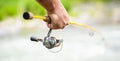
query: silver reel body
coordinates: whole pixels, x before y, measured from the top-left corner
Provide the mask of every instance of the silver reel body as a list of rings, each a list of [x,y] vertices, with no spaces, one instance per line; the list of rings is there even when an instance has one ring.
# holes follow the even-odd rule
[[[37,41],[35,42],[41,41],[43,44],[47,49],[51,49],[57,47],[61,45],[63,41],[63,39],[58,39],[54,37],[50,36],[52,30],[50,29],[46,37],[44,37],[44,39],[37,38],[35,37],[31,37],[31,41]]]

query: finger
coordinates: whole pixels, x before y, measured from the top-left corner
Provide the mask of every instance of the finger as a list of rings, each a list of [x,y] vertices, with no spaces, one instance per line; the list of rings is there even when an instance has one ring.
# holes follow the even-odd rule
[[[50,24],[50,27],[49,28],[56,30],[57,29],[61,29],[53,24]]]
[[[52,24],[48,24],[48,28],[53,29],[54,29],[53,25]]]

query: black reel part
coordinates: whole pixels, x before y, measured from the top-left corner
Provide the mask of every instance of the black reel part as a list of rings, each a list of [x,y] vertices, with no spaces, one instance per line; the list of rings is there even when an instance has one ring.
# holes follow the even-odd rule
[[[43,39],[38,38],[34,37],[31,37],[30,40],[32,41],[39,42],[39,41],[43,42]]]

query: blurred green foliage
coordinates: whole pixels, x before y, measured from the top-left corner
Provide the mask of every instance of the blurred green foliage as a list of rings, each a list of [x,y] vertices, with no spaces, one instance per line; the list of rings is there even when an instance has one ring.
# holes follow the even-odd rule
[[[17,14],[16,10],[17,12],[18,10],[17,6],[18,2],[17,0],[11,0],[13,1],[7,0],[9,1],[1,0],[0,1],[0,20],[7,16],[13,16]]]
[[[37,0],[0,0],[0,21],[2,21],[2,19],[6,18],[8,16],[15,16],[20,14],[24,12],[25,11],[29,11],[35,13],[33,14],[38,14],[45,15],[45,9],[39,5],[36,1]],[[71,11],[71,8],[78,4],[80,4],[88,2],[95,2],[97,4],[106,3],[108,3],[115,0],[61,0],[63,4],[68,12],[71,12],[70,9]]]
[[[2,21],[2,19],[7,17],[10,16],[15,16],[24,12],[25,11],[30,11],[36,14],[40,14],[45,15],[45,10],[34,0],[0,0],[0,8],[1,6],[0,11],[0,21]]]

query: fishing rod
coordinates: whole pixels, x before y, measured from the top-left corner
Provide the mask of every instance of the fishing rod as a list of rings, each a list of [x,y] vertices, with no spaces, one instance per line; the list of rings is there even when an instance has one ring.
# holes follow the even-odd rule
[[[36,19],[41,19],[46,22],[51,19],[50,18],[49,16],[38,16],[34,15],[30,12],[24,12],[23,17],[23,18],[27,20]],[[95,32],[98,31],[96,29],[90,26],[80,23],[74,22],[75,21],[70,21],[69,24],[74,25],[80,26],[81,27],[86,28]]]
[[[33,37],[29,38],[32,40],[30,41],[35,41],[36,42],[41,41],[46,48],[51,49],[52,49],[61,45],[62,45],[63,41],[63,39],[58,39],[55,37],[51,36],[52,29],[49,29],[49,30],[46,37],[43,38],[45,39],[35,38],[37,37]],[[23,18],[27,20],[31,20],[35,18],[37,19],[41,19],[46,22],[50,23],[51,20],[49,16],[36,16],[34,15],[30,12],[24,12],[23,17]],[[71,21],[70,20],[69,24],[74,25],[80,26],[81,27],[86,28],[95,32],[96,32],[96,29],[92,27],[88,26],[84,24]]]

